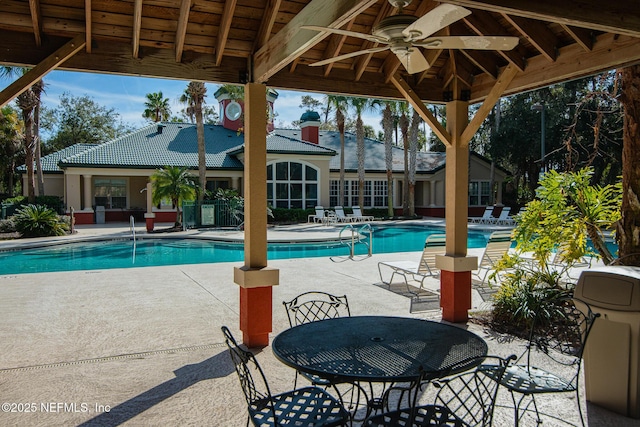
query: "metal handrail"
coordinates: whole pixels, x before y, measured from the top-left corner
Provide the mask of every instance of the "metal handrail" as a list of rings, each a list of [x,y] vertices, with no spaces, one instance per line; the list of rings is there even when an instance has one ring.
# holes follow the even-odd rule
[[[357,230],[354,228],[353,224],[347,224],[340,230],[338,238],[340,243],[349,247],[349,253],[348,257],[329,257],[334,262],[342,262],[348,260],[353,260],[358,261],[372,256],[372,236],[373,230],[370,224],[365,224]],[[367,245],[368,252],[366,256],[360,257],[357,259],[355,255],[355,245],[359,243]],[[343,237],[343,233],[346,229],[350,231],[350,236]],[[368,229],[368,240],[361,238]]]

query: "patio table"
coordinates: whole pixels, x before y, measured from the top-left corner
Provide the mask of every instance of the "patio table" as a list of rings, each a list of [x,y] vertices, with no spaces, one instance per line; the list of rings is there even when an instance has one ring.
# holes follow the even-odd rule
[[[459,327],[442,323],[412,318],[380,316],[351,316],[313,322],[293,327],[280,333],[272,342],[272,350],[276,358],[285,364],[303,372],[320,376],[336,383],[387,383],[406,382],[416,384],[424,380],[431,380],[473,368],[479,362],[467,360],[486,355],[488,347],[485,341],[475,334]],[[368,396],[368,410],[379,409],[381,400]]]

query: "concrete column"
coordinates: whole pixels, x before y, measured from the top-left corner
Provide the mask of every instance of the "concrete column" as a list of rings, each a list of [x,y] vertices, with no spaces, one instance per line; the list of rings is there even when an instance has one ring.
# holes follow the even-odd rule
[[[272,286],[279,284],[279,270],[267,268],[267,210],[266,181],[266,124],[265,120],[266,102],[266,86],[258,83],[247,83],[245,87],[245,160],[244,168],[245,226],[244,256],[245,266],[234,268],[234,282],[240,286],[240,328],[243,333],[243,343],[249,347],[267,346],[269,342],[269,334],[272,330]]]
[[[92,202],[93,200],[92,195],[93,191],[92,182],[92,175],[83,175],[83,198],[82,202],[83,206],[83,210],[89,211],[92,210]]]
[[[434,207],[435,206],[436,194],[436,181],[434,180],[430,180],[429,183],[430,184],[429,191],[430,191],[429,198],[429,202],[430,206]]]
[[[231,179],[231,188],[237,190],[239,194],[241,191],[239,183],[239,177],[235,176],[234,175]],[[248,171],[245,170],[245,174],[246,172],[248,175]]]
[[[446,152],[446,185],[445,208],[446,230],[446,255],[437,257],[436,264],[441,270],[441,304],[443,311],[443,319],[452,322],[466,322],[468,318],[468,311],[471,306],[471,271],[477,268],[477,257],[467,257],[468,180],[468,171],[469,155],[468,140],[464,141],[461,136],[468,122],[468,101],[452,101],[446,104],[447,124],[447,129],[452,138],[451,144],[447,145]]]

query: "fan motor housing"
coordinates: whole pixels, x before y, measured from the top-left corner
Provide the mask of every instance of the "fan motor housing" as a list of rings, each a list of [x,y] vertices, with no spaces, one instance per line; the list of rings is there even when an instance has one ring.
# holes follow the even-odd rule
[[[419,18],[413,15],[399,14],[401,15],[392,15],[381,20],[380,23],[373,27],[372,32],[373,35],[385,38],[389,40],[398,39],[405,39],[403,32],[407,27],[415,22]]]

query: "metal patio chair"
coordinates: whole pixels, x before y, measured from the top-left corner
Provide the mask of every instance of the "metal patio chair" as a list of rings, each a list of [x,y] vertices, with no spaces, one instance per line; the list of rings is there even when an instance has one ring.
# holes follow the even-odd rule
[[[477,358],[479,365],[473,370],[447,378],[431,382],[438,389],[433,404],[416,406],[417,392],[413,399],[414,403],[410,407],[371,416],[362,425],[368,427],[405,427],[442,426],[460,427],[479,426],[490,426],[492,422],[495,403],[500,381],[508,364],[517,357],[513,355],[505,359],[495,356],[485,356]]]
[[[595,320],[600,315],[593,313],[589,304],[577,299],[561,298],[552,305],[543,304],[535,316],[526,349],[514,365],[508,367],[500,382],[511,394],[514,407],[515,426],[518,426],[520,418],[525,414],[530,404],[533,403],[538,423],[542,423],[535,398],[536,394],[559,393],[575,393],[581,422],[584,427],[584,419],[579,398],[579,380],[582,363],[582,356],[587,338]],[[541,315],[543,311],[552,313],[550,320],[543,319]],[[526,397],[532,398],[523,409],[522,404]],[[538,367],[544,362],[544,368]]]
[[[347,296],[336,296],[325,292],[317,291],[308,291],[297,296],[290,301],[282,301],[288,317],[289,323],[291,327],[302,324],[339,317],[351,316]],[[336,387],[328,380],[316,375],[300,372],[300,374],[309,380],[313,385],[326,387],[331,386]],[[297,386],[298,371],[296,371],[296,377],[294,381],[294,387]]]
[[[248,416],[247,425],[251,422],[256,426],[307,426],[311,427],[330,426],[344,426],[348,425],[350,417],[338,400],[319,387],[310,386],[274,395],[271,392],[265,375],[253,353],[240,347],[227,327],[223,325],[222,330],[232,360],[247,402]]]

